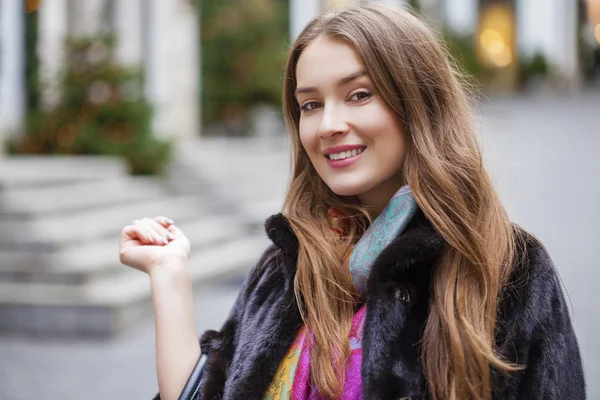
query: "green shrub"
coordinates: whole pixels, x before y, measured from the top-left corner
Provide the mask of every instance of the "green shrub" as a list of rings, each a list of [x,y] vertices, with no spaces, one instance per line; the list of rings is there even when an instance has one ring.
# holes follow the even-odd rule
[[[407,5],[413,10],[417,12],[420,12],[421,9],[420,4],[420,0],[407,0]]]
[[[143,75],[139,69],[125,68],[113,61],[114,38],[110,36],[93,38],[69,38],[66,43],[68,61],[60,83],[61,96],[58,104],[49,110],[33,108],[28,111],[22,135],[9,139],[6,147],[9,153],[32,154],[76,154],[121,156],[125,158],[133,174],[159,174],[171,157],[171,142],[156,139],[152,133],[152,107],[143,97]]]
[[[550,73],[550,68],[546,58],[542,53],[536,52],[533,56],[529,58],[525,57],[521,57],[520,70],[521,74],[526,78],[530,78],[536,76],[541,77],[545,77]]]
[[[282,78],[282,66],[285,59],[288,37],[288,2],[284,0],[256,0],[251,2],[243,0],[201,0],[202,92],[203,123],[232,122],[247,121],[249,108],[259,103],[267,103],[279,107],[281,103]]]

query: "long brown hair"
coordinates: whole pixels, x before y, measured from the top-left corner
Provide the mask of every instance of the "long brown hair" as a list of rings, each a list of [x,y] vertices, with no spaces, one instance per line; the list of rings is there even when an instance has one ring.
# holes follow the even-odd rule
[[[422,362],[431,398],[436,399],[487,399],[491,397],[490,377],[492,368],[508,373],[518,368],[502,359],[493,348],[499,300],[513,263],[515,240],[513,229],[485,170],[474,129],[472,107],[463,79],[437,36],[409,11],[373,4],[343,8],[317,17],[301,33],[291,48],[285,72],[283,103],[284,114],[292,137],[293,175],[284,205],[284,212],[299,240],[298,268],[295,280],[296,296],[305,322],[315,334],[312,361],[312,380],[322,393],[331,398],[339,398],[344,382],[344,366],[349,354],[348,335],[357,300],[343,258],[356,234],[364,228],[369,211],[352,205],[333,193],[318,176],[300,142],[299,135],[300,110],[295,95],[297,62],[304,48],[320,35],[343,40],[353,46],[379,93],[392,111],[399,116],[409,144],[402,171],[420,208],[448,243],[434,271],[430,310],[422,341]],[[351,234],[342,241],[332,240],[327,221],[327,206],[343,209],[351,216]]]

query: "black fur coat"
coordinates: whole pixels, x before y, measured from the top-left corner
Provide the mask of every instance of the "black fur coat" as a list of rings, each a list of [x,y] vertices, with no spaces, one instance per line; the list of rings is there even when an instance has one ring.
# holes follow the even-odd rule
[[[227,320],[220,331],[207,331],[201,338],[201,348],[206,360],[198,379],[198,365],[188,382],[180,399],[202,399],[261,400],[277,369],[302,323],[294,298],[293,284],[296,265],[298,242],[284,216],[278,214],[266,220],[266,231],[273,243],[247,277]],[[367,312],[363,337],[363,358],[362,365],[364,400],[427,399],[427,387],[419,360],[422,331],[428,312],[432,268],[445,242],[419,211],[406,230],[384,250],[375,263],[368,281]],[[562,399],[577,400],[585,398],[585,386],[579,350],[558,276],[547,253],[538,241],[519,230],[528,238],[524,262],[516,266],[500,309],[496,339],[497,349],[508,360],[527,367],[523,370],[509,375],[492,373],[493,399]]]

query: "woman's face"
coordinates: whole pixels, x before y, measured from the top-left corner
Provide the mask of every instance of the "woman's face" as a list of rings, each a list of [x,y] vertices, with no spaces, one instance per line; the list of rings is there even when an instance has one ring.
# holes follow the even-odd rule
[[[376,207],[381,211],[404,182],[400,172],[406,153],[405,136],[398,117],[389,109],[384,100],[378,93],[354,49],[344,41],[321,36],[309,44],[300,55],[296,70],[297,84],[296,97],[301,109],[299,128],[301,142],[317,172],[333,192],[341,196],[358,196],[362,204]]]

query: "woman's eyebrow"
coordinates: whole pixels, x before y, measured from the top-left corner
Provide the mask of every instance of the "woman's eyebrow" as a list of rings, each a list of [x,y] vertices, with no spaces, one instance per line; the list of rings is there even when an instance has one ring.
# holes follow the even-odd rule
[[[342,78],[338,81],[337,86],[342,86],[362,76],[368,75],[365,70],[360,70],[347,76]],[[316,87],[300,87],[296,89],[295,94],[297,95],[301,93],[314,93],[318,91]]]

